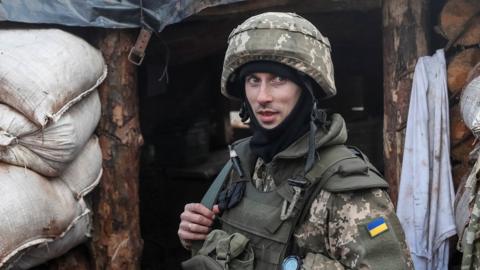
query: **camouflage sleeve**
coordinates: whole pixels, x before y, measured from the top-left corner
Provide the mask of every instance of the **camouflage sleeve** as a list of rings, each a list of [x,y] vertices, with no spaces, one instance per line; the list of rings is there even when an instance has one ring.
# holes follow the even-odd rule
[[[330,193],[326,191],[322,191],[313,202],[308,219],[296,230],[295,235],[298,246],[306,251],[305,264],[310,263],[313,266],[303,269],[394,269],[413,269],[413,265],[401,226],[396,215],[392,204],[386,192],[380,189],[366,189],[343,193]],[[312,264],[310,259],[315,253],[322,254],[321,259],[315,258],[317,262]]]
[[[302,270],[344,270],[345,268],[341,263],[324,255],[320,253],[307,253],[304,259],[303,258]]]

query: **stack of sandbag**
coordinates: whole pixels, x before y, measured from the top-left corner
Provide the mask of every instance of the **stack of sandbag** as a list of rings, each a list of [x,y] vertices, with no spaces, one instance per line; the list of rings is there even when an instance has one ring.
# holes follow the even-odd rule
[[[90,234],[91,213],[85,196],[98,184],[102,170],[102,156],[97,137],[93,134],[100,118],[100,100],[96,89],[106,76],[106,66],[100,52],[83,40],[63,31],[54,29],[6,29],[0,31],[0,252],[0,269],[27,269],[63,254],[86,239]]]

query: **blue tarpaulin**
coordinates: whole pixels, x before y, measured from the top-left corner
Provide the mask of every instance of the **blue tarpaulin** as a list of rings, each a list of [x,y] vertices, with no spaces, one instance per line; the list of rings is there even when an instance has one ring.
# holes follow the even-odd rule
[[[136,28],[144,26],[153,30],[160,32],[166,26],[180,21],[191,15],[195,14],[207,7],[243,1],[245,0],[102,0],[0,0],[0,21],[5,21],[29,23],[40,23],[57,24],[71,26],[83,26],[109,28]]]

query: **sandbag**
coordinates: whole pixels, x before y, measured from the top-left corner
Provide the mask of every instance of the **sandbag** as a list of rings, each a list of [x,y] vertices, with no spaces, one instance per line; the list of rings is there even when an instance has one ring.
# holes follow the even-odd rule
[[[9,261],[18,257],[28,248],[57,238],[65,232],[75,218],[82,214],[82,210],[78,202],[74,197],[72,193],[64,182],[57,179],[49,180],[30,170],[21,167],[0,163],[0,269],[7,266]]]
[[[50,177],[55,177],[59,176],[69,163],[75,158],[86,143],[95,129],[99,121],[101,114],[101,106],[98,92],[94,91],[80,102],[71,107],[58,121],[54,122],[43,128],[37,126],[20,113],[8,106],[0,104],[0,161],[15,165],[27,167],[43,175]]]
[[[91,213],[84,201],[84,197],[99,183],[102,173],[102,154],[97,136],[93,135],[79,154],[58,178],[48,179],[30,170],[15,166],[0,163],[0,194],[7,194],[0,197],[0,269],[13,267],[13,269],[25,269],[62,255],[75,246],[86,240],[89,235],[91,222]],[[16,198],[14,203],[9,198]]]
[[[96,88],[106,77],[107,69],[102,56],[100,52],[85,41],[73,35],[61,30],[55,29],[0,29],[0,103],[6,104],[22,113],[37,126],[44,126],[50,121],[56,121],[70,107]]]
[[[58,178],[60,180],[64,182],[69,188],[77,200],[85,196],[97,186],[102,175],[102,154],[98,139],[94,134],[80,153]]]
[[[15,261],[11,267],[11,269],[16,270],[28,269],[48,261],[51,259],[61,256],[74,247],[84,242],[89,238],[92,224],[92,212],[86,205],[82,198],[79,203],[83,210],[82,214],[75,218],[66,231],[61,234],[58,238],[51,241],[47,241],[36,246],[30,248]]]

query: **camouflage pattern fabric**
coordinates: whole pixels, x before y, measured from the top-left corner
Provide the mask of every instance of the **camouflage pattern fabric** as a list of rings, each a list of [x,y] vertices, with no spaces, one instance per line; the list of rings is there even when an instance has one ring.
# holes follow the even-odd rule
[[[268,12],[250,18],[233,30],[229,37],[228,46],[224,62],[221,83],[222,93],[229,98],[240,99],[240,95],[231,84],[237,80],[235,72],[240,66],[252,61],[262,60],[273,61],[287,65],[308,75],[316,81],[322,88],[323,93],[314,93],[317,98],[328,97],[336,94],[333,66],[330,54],[331,50],[329,40],[321,34],[315,26],[305,19],[296,14],[292,13]]]
[[[272,176],[268,173],[267,169],[268,170],[267,166],[261,158],[258,158],[255,166],[254,173],[252,177],[252,181],[255,188],[261,191],[266,192],[273,190],[277,187]]]
[[[414,269],[409,250],[405,241],[401,227],[388,196],[384,190],[378,189],[368,189],[351,192],[334,194],[322,190],[311,205],[309,218],[295,231],[295,238],[297,245],[311,253],[327,254],[330,259],[338,263],[325,262],[331,268],[323,268],[322,264],[310,269]],[[368,223],[378,217],[383,217],[389,229],[374,238],[369,235],[366,227]]]
[[[480,194],[477,193],[470,218],[468,226],[465,230],[462,241],[463,252],[461,268],[463,270],[476,269],[480,269],[480,233]]]
[[[294,236],[295,244],[306,253],[303,266],[303,270],[344,269],[414,269],[409,250],[405,241],[403,232],[394,211],[393,205],[385,191],[380,189],[368,189],[351,192],[339,193],[333,193],[323,190],[318,194],[311,206],[308,218],[296,230]],[[261,191],[268,192],[275,189],[275,181],[267,169],[268,165],[257,159],[253,178],[254,184]],[[369,222],[378,217],[383,217],[388,225],[387,231],[375,237],[371,237],[368,233],[366,226]]]

